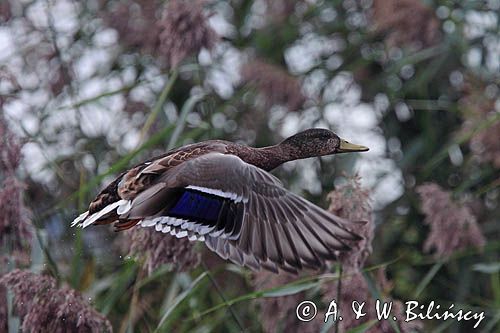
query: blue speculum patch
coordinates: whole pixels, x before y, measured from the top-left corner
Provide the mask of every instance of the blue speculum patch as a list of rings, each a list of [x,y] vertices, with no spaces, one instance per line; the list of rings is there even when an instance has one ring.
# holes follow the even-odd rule
[[[169,214],[170,215],[178,217],[182,217],[194,220],[207,220],[210,222],[216,222],[218,218],[221,207],[222,207],[223,199],[204,193],[186,190],[181,196],[175,205],[170,209]]]

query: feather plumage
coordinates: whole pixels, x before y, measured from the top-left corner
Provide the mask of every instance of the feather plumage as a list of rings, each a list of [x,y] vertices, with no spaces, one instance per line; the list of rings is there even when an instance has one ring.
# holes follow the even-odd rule
[[[280,270],[295,272],[305,267],[319,269],[325,265],[325,260],[335,260],[339,251],[349,251],[349,243],[360,239],[349,228],[349,222],[326,211],[284,188],[281,182],[267,171],[288,160],[342,152],[342,141],[334,134],[326,130],[309,130],[286,140],[280,145],[258,149],[223,141],[209,141],[186,146],[145,162],[122,174],[98,195],[90,205],[89,210],[75,219],[72,224],[84,227],[100,224],[115,223],[116,230],[125,230],[139,224],[143,227],[154,227],[156,231],[203,242],[213,251],[223,258],[254,270],[262,268],[276,272]],[[347,144],[349,148],[362,146]]]

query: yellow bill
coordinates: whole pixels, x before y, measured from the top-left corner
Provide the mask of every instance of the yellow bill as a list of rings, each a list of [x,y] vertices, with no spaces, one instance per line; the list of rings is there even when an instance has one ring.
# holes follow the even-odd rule
[[[348,141],[341,139],[340,145],[337,151],[337,152],[341,153],[346,152],[359,152],[368,151],[369,149],[368,147],[361,145],[353,144],[348,142]]]

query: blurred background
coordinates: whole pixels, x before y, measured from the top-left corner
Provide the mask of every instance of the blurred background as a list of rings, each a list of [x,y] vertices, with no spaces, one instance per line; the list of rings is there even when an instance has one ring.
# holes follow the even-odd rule
[[[400,313],[406,300],[415,300],[486,312],[478,332],[500,332],[500,225],[499,221],[500,151],[500,1],[404,0],[235,0],[231,1],[93,0],[0,0],[0,182],[0,276],[0,332],[32,331],[35,326],[45,331],[101,332],[112,326],[115,332],[414,332],[470,332],[476,321],[377,322],[373,313],[359,321],[323,322],[321,317],[304,324],[295,318],[295,308],[302,299],[314,300],[323,315],[332,299],[373,301],[378,298],[392,300]],[[251,272],[218,259],[201,245],[133,229],[119,234],[104,226],[81,231],[68,226],[100,189],[133,164],[177,146],[209,139],[224,139],[255,146],[272,145],[301,130],[313,127],[329,128],[349,141],[371,147],[368,153],[315,158],[287,163],[274,172],[290,190],[343,217],[370,221],[355,258],[342,258],[343,271],[335,262],[326,272],[305,272],[299,276]],[[51,287],[30,292],[22,281],[38,285],[42,278]],[[25,302],[52,297],[43,311]],[[84,309],[74,314],[68,294]]]

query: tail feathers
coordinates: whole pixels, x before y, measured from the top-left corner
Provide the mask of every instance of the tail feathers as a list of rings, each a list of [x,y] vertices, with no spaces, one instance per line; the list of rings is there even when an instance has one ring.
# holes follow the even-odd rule
[[[130,200],[120,200],[106,206],[99,211],[93,214],[89,215],[89,212],[87,211],[83,213],[74,220],[71,224],[72,227],[76,226],[78,227],[85,228],[93,224],[99,224],[99,221],[107,218],[110,213],[116,213],[118,212],[122,214],[126,212],[130,207]]]
[[[81,223],[88,217],[89,213],[89,211],[87,211],[81,214],[76,218],[72,221],[71,226],[71,227],[80,226]]]

